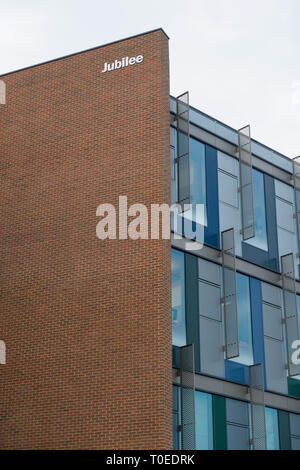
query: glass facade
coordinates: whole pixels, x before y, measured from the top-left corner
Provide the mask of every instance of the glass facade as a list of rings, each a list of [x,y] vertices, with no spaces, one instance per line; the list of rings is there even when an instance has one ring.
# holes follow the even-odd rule
[[[195,403],[196,425],[196,450],[213,450],[213,426],[212,403],[212,395],[196,391],[195,396]]]
[[[198,391],[195,391],[195,411],[196,433],[196,450],[213,450],[214,447],[213,442],[213,418],[212,399],[212,395]],[[173,448],[180,451],[181,445],[180,438],[181,436],[179,428],[180,422],[180,387],[176,386],[173,386]]]
[[[267,449],[270,450],[280,450],[279,435],[278,416],[278,412],[276,409],[266,408],[266,421],[267,443]]]
[[[268,252],[267,224],[266,216],[265,194],[264,177],[263,173],[253,169],[253,191],[254,205],[255,227],[255,237],[248,240],[247,239],[247,243],[260,249]]]
[[[195,137],[190,137],[190,177],[185,179],[190,181],[190,191],[186,191],[190,196],[191,203],[203,205],[203,212],[196,215],[195,208],[185,212],[183,216],[178,215],[177,232],[184,230],[189,238],[190,231],[195,231],[195,224],[193,230],[186,222],[186,229],[182,224],[182,219],[198,223],[205,228],[205,240],[207,244],[218,247],[219,243],[215,231],[215,225],[222,231],[235,226],[237,254],[254,263],[278,272],[280,261],[280,256],[289,249],[296,255],[297,249],[296,244],[295,221],[293,217],[293,197],[289,193],[291,186],[282,183],[270,175],[253,168],[252,172],[253,178],[253,192],[255,223],[255,237],[246,240],[242,243],[240,231],[241,227],[241,208],[238,202],[238,186],[233,180],[238,177],[238,169],[237,160],[231,156],[226,154],[226,169],[219,159],[219,170],[209,166],[210,158],[209,149],[215,151],[219,156],[222,152],[199,141]],[[171,127],[171,183],[172,203],[176,202],[177,184],[178,174],[175,162],[176,154],[176,129]],[[213,180],[214,174],[223,188],[219,197],[219,207],[215,207],[214,195],[218,192],[218,187],[215,192],[208,182]],[[288,198],[289,209],[282,211],[286,204]],[[226,192],[226,202],[221,198]],[[298,270],[296,265],[297,278]]]
[[[218,431],[225,435],[226,448],[229,450],[247,450],[252,448],[250,441],[252,433],[250,404],[240,401],[222,397],[217,397],[223,399],[227,410],[225,414],[220,414],[220,410],[213,407],[213,395],[196,390],[195,395],[196,450],[219,450],[215,447],[214,440],[214,436]],[[290,413],[289,418],[290,424],[287,429],[285,423],[280,426],[279,413],[277,409],[265,407],[266,423],[267,450],[281,450],[281,444],[280,432],[289,433],[283,437],[293,440],[300,440],[300,415]],[[173,385],[173,444],[175,450],[180,450],[181,446],[180,439],[180,387]]]
[[[192,253],[186,256],[181,252],[172,250],[172,302],[173,346],[183,346],[189,341],[195,345],[196,372],[249,386],[249,366],[255,363],[262,363],[266,390],[278,394],[298,397],[300,392],[290,392],[286,368],[285,330],[281,322],[282,305],[280,290],[266,274],[266,281],[261,275],[265,271],[259,271],[257,275],[254,266],[250,273],[245,270],[242,263],[236,265],[246,274],[236,273],[237,294],[239,357],[224,361],[224,319],[222,315],[222,280],[214,267],[219,263],[212,253],[211,265],[206,251],[203,256],[206,264],[197,261],[189,263],[190,258],[202,257],[201,253]],[[272,175],[253,169],[253,191],[255,222],[255,237],[246,241],[242,241],[238,189],[239,169],[237,160],[226,154],[226,162],[219,150],[213,149],[217,156],[216,168],[210,166],[210,147],[191,137],[190,142],[190,195],[192,204],[202,204],[205,210],[201,218],[195,219],[195,212],[186,212],[178,217],[205,225],[205,244],[219,248],[220,244],[210,243],[209,234],[216,219],[218,225],[215,231],[219,234],[234,227],[236,256],[250,263],[278,273],[281,256],[289,252],[297,253],[297,237],[292,205],[291,186],[278,183]],[[216,440],[214,426],[216,426],[214,396],[204,391],[196,391],[195,397],[196,415],[196,449],[213,449]],[[251,432],[250,414],[243,410],[250,405],[245,401],[232,406],[232,416],[226,420],[228,448],[248,449]],[[276,451],[282,444],[281,411],[266,407],[267,449]],[[172,188],[176,185],[176,166],[172,165]],[[295,255],[295,271],[298,278],[298,261]],[[212,200],[212,191],[216,190],[216,205]],[[298,377],[293,377],[293,387],[297,386]],[[214,174],[218,184],[210,184]],[[300,296],[297,297],[298,310],[300,314]],[[175,138],[174,142],[172,163],[175,155]],[[177,439],[180,434],[176,423]],[[178,423],[178,410],[175,414]]]
[[[176,250],[172,250],[172,344],[175,346],[182,346],[186,344],[186,326],[185,303],[185,271],[184,254]]]

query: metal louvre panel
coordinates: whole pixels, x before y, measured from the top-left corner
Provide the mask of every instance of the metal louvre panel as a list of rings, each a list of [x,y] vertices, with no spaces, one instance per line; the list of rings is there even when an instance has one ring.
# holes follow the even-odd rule
[[[177,115],[178,116],[177,118],[178,128],[183,135],[189,135],[189,111],[187,107],[182,113]],[[181,147],[181,151],[188,150],[187,147]],[[178,112],[179,113],[180,113],[179,109]]]
[[[281,256],[282,287],[283,291],[284,314],[284,318],[286,337],[286,341],[288,365],[288,376],[295,376],[300,374],[300,365],[293,364],[292,360],[292,356],[295,351],[292,347],[294,342],[300,339],[299,334],[298,313],[297,304],[296,287],[294,265],[294,257],[293,253]]]
[[[182,206],[185,204],[190,204],[190,181],[189,174],[190,170],[189,159],[189,155],[184,155],[179,159],[177,164],[178,172],[178,201]]]
[[[183,208],[184,204],[190,204],[190,120],[189,93],[187,92],[177,97],[176,102],[177,138],[177,151],[178,185],[178,202]]]
[[[295,215],[297,231],[297,238],[298,254],[298,258],[300,255],[300,156],[293,159],[293,177],[294,181],[295,203]]]
[[[255,228],[254,209],[253,190],[252,167],[251,135],[250,126],[248,125],[238,131],[238,148],[240,168],[240,187],[241,201],[242,223],[242,236],[243,240],[247,240],[251,238],[255,237]]]
[[[237,299],[236,276],[236,262],[235,253],[234,232],[234,228],[221,232],[222,250],[222,261],[223,283],[224,322],[225,330],[225,347],[226,359],[231,359],[239,356],[238,324]]]
[[[256,364],[249,367],[250,400],[251,408],[251,414],[252,440],[253,450],[267,450],[266,425],[265,409],[264,392],[264,381],[263,368],[262,364]]]
[[[181,412],[181,446],[182,450],[195,450],[196,444],[195,417],[195,389],[194,344],[180,347],[180,368]]]

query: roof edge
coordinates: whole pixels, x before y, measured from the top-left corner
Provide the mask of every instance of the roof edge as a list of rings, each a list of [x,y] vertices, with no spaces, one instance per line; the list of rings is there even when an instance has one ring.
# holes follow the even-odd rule
[[[237,134],[238,130],[230,126],[216,118],[197,108],[191,105],[190,104],[190,108],[191,108],[196,112],[209,119],[214,121],[220,125],[232,131]],[[263,143],[251,137],[251,141],[263,147],[267,150],[270,151],[280,157],[285,159],[290,162],[293,159],[286,155]],[[170,98],[175,101],[176,101],[176,97],[170,94]],[[269,163],[275,166],[276,166],[274,163],[268,162]],[[258,158],[263,158],[258,156]]]
[[[0,74],[0,77],[4,77],[16,73],[33,68],[53,62],[65,59],[70,57],[88,52],[98,49],[121,42],[132,39],[158,31],[160,31],[166,36],[169,41],[170,38],[166,33],[163,28],[160,27],[155,29],[151,30],[114,41],[97,46],[92,47],[81,51],[68,54],[67,55],[45,61],[18,69],[2,74]]]

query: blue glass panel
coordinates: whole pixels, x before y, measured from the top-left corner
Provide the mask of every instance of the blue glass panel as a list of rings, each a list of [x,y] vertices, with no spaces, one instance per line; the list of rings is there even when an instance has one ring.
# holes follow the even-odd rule
[[[253,339],[253,348],[254,364],[263,363],[264,379],[265,388],[267,388],[266,375],[265,357],[264,336],[263,316],[262,307],[262,298],[261,281],[254,278],[250,278],[250,287],[251,307]]]
[[[267,226],[266,219],[265,195],[264,178],[263,173],[253,169],[253,183],[254,203],[255,225],[255,237],[245,242],[260,249],[268,252]]]
[[[184,258],[184,254],[176,250],[172,250],[172,344],[175,346],[182,346],[186,344],[186,327],[185,304],[185,279]]]
[[[278,417],[278,413],[276,409],[266,408],[266,420],[267,442],[267,449],[270,450],[280,450],[279,437]]]
[[[195,396],[196,427],[196,450],[213,450],[213,427],[212,404],[212,395],[196,391]]]
[[[249,367],[245,365],[239,363],[234,360],[225,360],[225,373],[226,379],[235,382],[247,385],[249,385]]]
[[[205,146],[206,150],[206,179],[207,201],[207,225],[205,228],[205,243],[220,249],[220,241],[219,218],[219,205],[218,182],[218,155],[216,149],[208,145]]]

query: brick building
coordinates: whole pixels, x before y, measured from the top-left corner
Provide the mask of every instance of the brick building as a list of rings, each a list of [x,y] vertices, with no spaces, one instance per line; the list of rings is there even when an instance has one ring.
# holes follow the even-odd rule
[[[6,364],[0,366],[0,449],[159,449],[186,448],[225,449],[238,448],[300,448],[300,412],[298,370],[288,356],[290,341],[299,338],[297,309],[288,306],[299,299],[298,250],[297,203],[297,163],[247,137],[248,130],[236,131],[189,106],[184,97],[170,99],[168,36],[160,29],[1,76],[6,86],[6,104],[0,106],[1,177],[0,296],[0,338],[6,345]],[[120,194],[128,196],[128,204],[199,203],[204,206],[204,219],[193,222],[204,227],[203,249],[189,252],[182,240],[99,240],[96,236],[96,210],[100,203],[118,204]],[[225,264],[228,247],[235,266]],[[230,293],[224,280],[233,279]],[[285,290],[285,279],[295,287]],[[182,222],[185,212],[177,216]],[[235,238],[235,249],[229,246]]]

